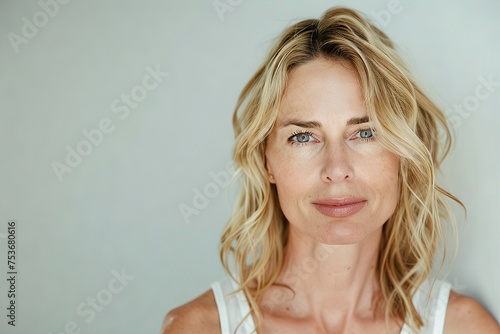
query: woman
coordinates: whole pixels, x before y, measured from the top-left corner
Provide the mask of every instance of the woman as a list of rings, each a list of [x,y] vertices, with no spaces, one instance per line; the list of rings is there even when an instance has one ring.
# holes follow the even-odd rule
[[[241,196],[235,211],[224,231],[221,243],[221,259],[231,278],[214,283],[211,289],[193,301],[170,312],[165,319],[163,333],[355,333],[500,333],[500,328],[491,315],[474,300],[450,290],[450,284],[430,277],[434,254],[442,241],[447,199],[458,200],[435,184],[435,173],[450,146],[450,134],[443,113],[421,91],[397,54],[389,38],[355,11],[344,8],[332,8],[320,20],[304,20],[287,29],[260,68],[242,91],[233,120],[236,138],[234,157],[242,183]],[[439,146],[442,133],[446,139],[443,149]]]

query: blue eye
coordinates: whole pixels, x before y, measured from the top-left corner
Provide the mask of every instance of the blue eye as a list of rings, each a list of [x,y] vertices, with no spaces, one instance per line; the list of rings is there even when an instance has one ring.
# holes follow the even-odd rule
[[[302,133],[297,133],[293,135],[288,139],[291,141],[300,144],[305,144],[314,140],[312,133],[308,132],[300,132]]]
[[[372,129],[363,129],[359,131],[357,137],[361,138],[362,139],[371,139],[374,135]]]

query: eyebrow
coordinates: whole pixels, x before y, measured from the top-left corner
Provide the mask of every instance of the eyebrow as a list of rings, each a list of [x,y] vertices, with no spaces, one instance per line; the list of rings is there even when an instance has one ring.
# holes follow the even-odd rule
[[[279,127],[281,128],[286,127],[292,125],[304,128],[321,128],[322,126],[323,125],[319,122],[315,121],[303,121],[296,119],[291,119],[286,121]],[[369,117],[365,116],[363,117],[356,117],[349,119],[346,123],[347,126],[361,124],[370,122]]]

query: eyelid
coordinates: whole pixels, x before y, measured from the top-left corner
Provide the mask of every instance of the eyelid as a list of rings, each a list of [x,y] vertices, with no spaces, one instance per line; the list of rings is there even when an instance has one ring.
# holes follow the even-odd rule
[[[288,138],[290,139],[296,136],[301,134],[305,134],[310,136],[316,139],[314,135],[311,131],[305,130],[295,130],[297,131],[293,131],[291,135]]]
[[[349,137],[355,139],[360,139],[365,141],[367,140],[371,140],[375,139],[376,131],[374,128],[370,127],[360,127]],[[364,131],[367,130],[371,131],[372,135],[371,137],[367,138],[358,137],[359,134],[363,131]]]
[[[302,130],[296,130],[291,133],[290,137],[297,136],[295,135],[302,134],[307,134],[313,136],[315,135],[310,131],[305,129],[300,129]]]
[[[371,122],[365,122],[367,123],[362,123],[354,125],[354,129],[352,133],[354,134],[360,131],[365,130],[373,130],[371,131],[375,132],[375,130],[373,126],[372,127]]]
[[[318,140],[314,134],[310,131],[304,129],[302,130],[295,130],[287,139],[287,141],[291,144],[306,145],[315,142],[315,141],[318,142]],[[312,139],[311,141],[307,142],[299,142],[295,140],[292,139],[292,138],[302,134],[305,134],[311,137]]]

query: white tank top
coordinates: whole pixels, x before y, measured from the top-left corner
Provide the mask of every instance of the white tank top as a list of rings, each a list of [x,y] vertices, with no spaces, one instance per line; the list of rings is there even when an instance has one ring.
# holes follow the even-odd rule
[[[216,282],[211,285],[217,306],[220,320],[221,334],[250,334],[256,329],[252,318],[249,314],[250,310],[245,294],[241,291],[235,294],[232,294],[238,287],[234,281],[228,278]],[[425,325],[420,329],[419,334],[443,334],[445,318],[451,286],[449,283],[437,279],[432,287],[432,281],[427,280],[422,284],[413,297],[413,302],[417,310],[423,319]],[[405,323],[400,334],[414,334]],[[245,321],[240,325],[243,319]]]

